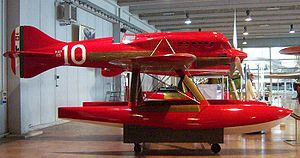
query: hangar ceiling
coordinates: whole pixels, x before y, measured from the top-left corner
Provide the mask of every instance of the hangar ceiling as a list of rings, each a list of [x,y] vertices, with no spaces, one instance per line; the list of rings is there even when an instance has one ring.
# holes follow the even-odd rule
[[[300,37],[300,0],[220,0],[118,0],[118,4],[121,6],[128,6],[131,13],[138,15],[142,20],[148,20],[149,24],[153,25],[158,29],[162,31],[198,31],[200,27],[202,31],[218,31],[224,33],[228,38],[232,38],[233,30],[233,26],[234,8],[237,12],[237,31],[239,40],[243,38],[244,27],[246,26],[250,35],[244,36],[248,39],[267,38],[294,37]],[[248,22],[244,20],[247,16],[246,12],[248,9],[253,20]],[[192,23],[188,25],[184,23],[186,17],[186,13],[188,13]],[[290,35],[289,31],[292,23],[296,33]]]

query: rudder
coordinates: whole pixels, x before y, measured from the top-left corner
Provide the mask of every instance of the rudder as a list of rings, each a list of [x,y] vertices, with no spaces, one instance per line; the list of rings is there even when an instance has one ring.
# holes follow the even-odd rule
[[[66,42],[59,41],[47,35],[36,28],[31,26],[19,26],[12,32],[11,39],[11,51],[4,54],[11,58],[11,67],[13,72],[19,77],[24,78],[28,78],[33,77],[45,71],[54,67],[60,66],[52,62],[52,63],[46,60],[50,57],[54,55],[54,53],[52,50],[48,50],[47,47],[65,43]]]

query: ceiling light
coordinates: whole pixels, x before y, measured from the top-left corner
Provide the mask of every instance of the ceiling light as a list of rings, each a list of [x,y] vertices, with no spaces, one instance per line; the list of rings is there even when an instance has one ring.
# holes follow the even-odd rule
[[[168,16],[175,15],[175,13],[173,12],[166,12],[161,14],[164,16]]]
[[[261,24],[263,25],[259,25],[259,27],[269,27],[271,25],[267,24]]]
[[[265,9],[269,11],[280,10],[280,8],[278,7],[271,7],[269,8]]]
[[[243,42],[242,43],[243,45],[247,45],[247,42],[245,37],[243,37]]]
[[[246,10],[246,12],[247,18],[246,16],[245,21],[250,22],[248,21],[252,21],[252,19],[250,15],[250,10]]]
[[[256,38],[264,38],[266,36],[262,35],[258,35],[260,36],[256,36]]]
[[[189,13],[186,13],[186,17],[185,24],[191,24],[192,22],[190,18],[189,17]]]
[[[293,27],[293,24],[290,25],[290,29],[289,33],[293,34],[294,32],[295,34],[295,31]]]
[[[244,30],[243,35],[248,35],[249,34],[247,30],[247,28],[248,27],[244,26]]]

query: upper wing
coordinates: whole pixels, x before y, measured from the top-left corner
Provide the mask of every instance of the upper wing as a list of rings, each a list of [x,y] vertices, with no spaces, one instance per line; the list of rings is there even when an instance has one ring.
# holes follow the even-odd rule
[[[136,69],[140,69],[143,72],[169,72],[180,69],[186,69],[190,66],[192,62],[194,62],[196,58],[194,55],[185,53],[179,53],[175,54],[171,54],[161,55],[152,56],[138,57],[122,59],[115,60],[109,63],[113,64],[118,65],[128,70]]]

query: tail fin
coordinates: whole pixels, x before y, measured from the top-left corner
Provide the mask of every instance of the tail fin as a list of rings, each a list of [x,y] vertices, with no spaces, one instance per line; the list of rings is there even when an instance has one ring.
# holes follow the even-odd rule
[[[11,51],[5,53],[4,55],[11,58],[11,63],[12,71],[18,76],[22,78],[28,78],[33,77],[47,70],[61,65],[57,63],[49,61],[50,57],[54,56],[55,54],[53,50],[48,49],[49,47],[64,43],[55,39],[54,39],[42,32],[36,28],[31,26],[18,26],[13,32],[11,36]]]

